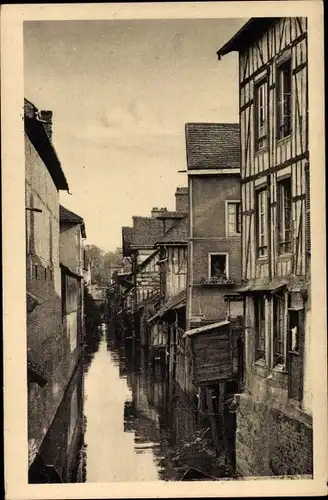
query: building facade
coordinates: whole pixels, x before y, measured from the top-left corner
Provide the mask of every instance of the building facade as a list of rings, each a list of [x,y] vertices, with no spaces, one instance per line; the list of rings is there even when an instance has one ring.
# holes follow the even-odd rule
[[[187,123],[186,130],[187,169],[189,188],[189,215],[188,274],[187,329],[227,319],[229,313],[225,296],[241,284],[241,220],[239,146],[239,124]],[[232,310],[232,314],[242,314],[241,302]]]
[[[60,257],[62,296],[62,317],[64,333],[69,340],[72,367],[74,367],[80,355],[81,351],[80,347],[83,342],[84,334],[84,256],[83,241],[86,237],[85,225],[83,218],[64,207],[60,204]]]
[[[241,147],[242,252],[242,286],[239,292],[244,296],[245,310],[245,389],[240,397],[237,415],[237,466],[241,475],[312,474],[312,421],[311,378],[309,365],[311,300],[310,281],[310,208],[309,189],[310,173],[308,135],[308,99],[307,18],[253,18],[229,41],[218,52],[219,58],[233,51],[239,52],[239,80]]]
[[[73,359],[69,339],[64,330],[62,311],[62,281],[60,261],[60,225],[59,190],[68,190],[68,185],[52,141],[52,112],[39,110],[25,98],[24,105],[26,226],[26,276],[27,298],[27,355],[28,377],[28,446],[29,482],[61,482],[70,479],[73,472],[72,458],[75,454],[82,431],[82,408],[76,396],[80,386],[79,375],[73,377],[77,356]],[[58,425],[58,416],[64,411],[70,426],[62,434],[59,442],[52,438]],[[80,344],[75,352],[82,353]],[[61,460],[62,454],[66,456]]]

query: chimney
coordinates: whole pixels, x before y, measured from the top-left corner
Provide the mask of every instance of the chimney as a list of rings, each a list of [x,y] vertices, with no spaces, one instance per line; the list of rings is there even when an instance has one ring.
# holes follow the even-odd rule
[[[166,212],[167,212],[167,208],[165,207],[160,208],[156,207],[152,207],[154,208],[151,211],[151,216],[152,218],[156,218]]]
[[[45,130],[50,140],[52,140],[52,120],[53,112],[49,110],[40,110],[39,114],[39,118],[43,123]]]
[[[188,188],[186,187],[177,187],[175,195],[176,201],[176,211],[179,212],[184,213],[188,213]]]

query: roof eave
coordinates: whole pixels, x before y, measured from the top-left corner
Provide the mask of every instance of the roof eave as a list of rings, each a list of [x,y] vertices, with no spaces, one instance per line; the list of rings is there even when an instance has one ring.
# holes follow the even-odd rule
[[[253,36],[260,36],[259,24],[262,23],[262,29],[264,29],[276,20],[278,18],[269,18],[252,18],[243,25],[236,34],[217,51],[217,56],[219,60],[224,56],[231,52],[235,51],[239,52],[241,48],[247,46]],[[245,45],[245,41],[247,42]]]
[[[40,122],[35,118],[30,118],[26,116],[24,118],[25,130],[30,140],[34,146],[49,172],[52,178],[54,183],[58,190],[64,190],[68,191],[69,187],[67,181],[56,152],[41,122]]]

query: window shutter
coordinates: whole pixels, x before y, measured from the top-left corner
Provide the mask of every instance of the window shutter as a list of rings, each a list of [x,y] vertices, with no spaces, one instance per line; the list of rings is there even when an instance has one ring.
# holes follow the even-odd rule
[[[309,256],[311,253],[311,247],[310,214],[310,170],[309,163],[307,163],[305,167],[305,210],[306,232],[306,254]]]

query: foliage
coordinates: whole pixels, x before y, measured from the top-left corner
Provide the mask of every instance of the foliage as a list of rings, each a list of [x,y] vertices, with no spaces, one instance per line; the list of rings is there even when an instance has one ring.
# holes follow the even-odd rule
[[[108,284],[110,280],[112,273],[117,267],[121,267],[123,271],[129,271],[129,265],[123,257],[121,248],[117,248],[113,251],[104,252],[102,249],[95,245],[87,245],[85,248],[86,256],[91,263],[91,278],[93,284],[104,285]]]
[[[91,294],[86,286],[84,289],[84,302],[85,324],[86,335],[87,339],[91,333],[97,329],[97,327],[101,322],[101,312],[95,301],[91,295]]]

